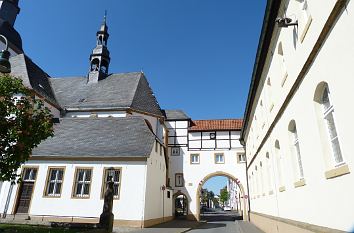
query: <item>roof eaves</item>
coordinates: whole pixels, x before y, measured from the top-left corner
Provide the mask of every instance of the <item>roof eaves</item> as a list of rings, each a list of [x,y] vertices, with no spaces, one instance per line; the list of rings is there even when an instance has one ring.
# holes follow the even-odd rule
[[[241,136],[240,141],[244,141],[244,134],[250,120],[249,118],[251,113],[252,107],[252,103],[255,97],[260,80],[270,44],[272,37],[275,24],[275,20],[277,16],[282,0],[268,0],[266,8],[260,37],[256,56],[252,74],[252,77],[249,90],[246,106],[244,114],[244,124],[241,131]]]

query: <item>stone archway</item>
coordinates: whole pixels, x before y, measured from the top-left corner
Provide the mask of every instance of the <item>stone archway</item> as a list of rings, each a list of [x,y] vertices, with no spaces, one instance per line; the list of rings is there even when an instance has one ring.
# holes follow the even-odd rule
[[[212,173],[211,173],[206,176],[199,182],[196,194],[196,217],[197,221],[200,221],[200,194],[203,186],[206,181],[213,177],[218,176],[224,176],[236,181],[241,193],[243,201],[242,200],[243,205],[243,209],[242,211],[244,220],[248,220],[248,204],[246,196],[246,192],[242,184],[239,179],[232,175],[228,173],[221,171],[217,171]]]
[[[179,191],[173,195],[173,212],[175,216],[175,218],[187,218],[189,213],[189,201],[187,195],[180,191]]]

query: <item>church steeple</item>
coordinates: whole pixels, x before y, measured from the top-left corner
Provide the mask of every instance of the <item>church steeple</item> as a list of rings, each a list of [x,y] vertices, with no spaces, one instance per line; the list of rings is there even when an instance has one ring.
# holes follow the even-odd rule
[[[19,0],[0,0],[0,18],[5,21],[6,21],[12,26],[14,25],[17,15],[20,11],[20,9],[18,5]]]
[[[108,75],[108,69],[110,61],[110,54],[107,45],[109,35],[108,32],[108,27],[106,23],[106,12],[104,18],[104,19],[99,30],[96,34],[97,40],[96,46],[93,50],[90,56],[90,71],[88,75],[88,83],[96,83],[100,80],[105,79]]]

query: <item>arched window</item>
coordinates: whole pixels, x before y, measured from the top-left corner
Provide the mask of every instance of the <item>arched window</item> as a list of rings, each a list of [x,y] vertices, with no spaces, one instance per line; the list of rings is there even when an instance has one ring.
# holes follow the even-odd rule
[[[266,159],[267,175],[268,189],[270,193],[272,190],[272,176],[273,178],[272,173],[271,171],[272,171],[270,156],[268,151],[266,154]]]
[[[316,88],[314,100],[318,103],[317,114],[318,112],[319,123],[321,134],[321,138],[325,143],[329,147],[325,148],[327,152],[329,159],[329,164],[334,164],[334,166],[338,166],[343,164],[344,162],[341,149],[335,122],[334,106],[333,105],[329,88],[327,83],[321,82]]]
[[[292,149],[291,147],[291,149],[294,157],[297,161],[296,160],[297,164],[295,171],[296,178],[300,179],[304,178],[304,174],[301,156],[300,148],[300,144],[297,131],[296,124],[294,120],[293,120],[289,123],[289,127],[288,128],[291,136],[290,139]]]
[[[266,193],[264,191],[264,183],[265,185],[264,178],[265,178],[264,175],[263,168],[263,164],[261,160],[260,163],[260,175],[259,173],[260,177],[260,184],[261,190],[260,188],[261,194],[262,194]]]
[[[96,58],[92,60],[91,65],[91,71],[98,71],[99,67],[99,60],[100,59]]]
[[[259,189],[260,191],[259,184],[259,173],[256,165],[255,167],[255,194],[258,195],[259,195]]]
[[[106,60],[102,60],[101,65],[101,72],[105,74],[109,73],[108,72],[108,62]]]
[[[280,149],[280,144],[278,140],[276,140],[275,143],[275,152],[277,164],[277,169],[278,183],[279,187],[282,187],[284,185],[283,182],[283,161],[282,155]]]
[[[279,42],[278,47],[278,51],[279,59],[281,67],[280,66],[281,70],[281,87],[283,87],[288,76],[287,67],[286,68],[286,63],[284,55],[284,51],[283,49],[282,42]]]

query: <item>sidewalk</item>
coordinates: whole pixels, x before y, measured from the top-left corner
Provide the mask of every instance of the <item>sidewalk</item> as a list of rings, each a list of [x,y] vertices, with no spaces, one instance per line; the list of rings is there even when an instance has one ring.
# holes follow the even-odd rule
[[[235,224],[238,226],[239,230],[240,233],[264,233],[263,231],[258,228],[253,224],[249,222],[245,221],[235,221]]]

